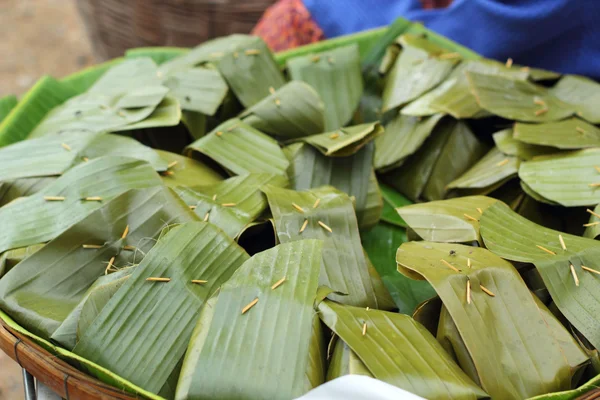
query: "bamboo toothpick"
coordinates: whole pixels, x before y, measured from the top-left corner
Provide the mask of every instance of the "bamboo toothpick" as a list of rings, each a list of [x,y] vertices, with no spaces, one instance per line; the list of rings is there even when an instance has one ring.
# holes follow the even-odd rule
[[[64,201],[65,199],[65,197],[61,196],[44,196],[44,200],[49,201]]]
[[[467,304],[471,304],[471,283],[469,278],[467,281],[466,288],[466,292]]]
[[[448,267],[454,271],[458,273],[462,272],[461,271],[455,267],[445,260],[443,259],[439,260],[442,262]]]
[[[123,250],[130,251],[135,251],[136,249],[136,247],[129,245],[127,245],[123,247]]]
[[[281,102],[279,98],[276,98],[275,101],[274,100],[276,106],[279,107],[281,104]]]
[[[595,221],[597,222],[594,222],[583,224],[583,227],[588,227],[595,226],[600,224],[600,221]]]
[[[167,168],[169,169],[177,165],[178,163],[178,161],[172,161],[172,162],[168,164]]]
[[[308,219],[305,219],[305,220],[299,231],[299,233],[302,233],[306,228],[308,224]]]
[[[587,212],[592,215],[598,218],[600,218],[600,214],[597,213],[589,209],[586,209],[586,213]]]
[[[302,213],[304,213],[304,209],[295,203],[291,202],[293,203],[291,203],[294,208],[298,211]]]
[[[480,289],[488,295],[492,297],[495,297],[495,294],[491,291],[482,285],[480,283]]]
[[[65,143],[61,143],[61,145],[64,149],[68,151],[72,151],[72,149],[69,145]]]
[[[575,269],[574,265],[571,262],[570,267],[571,273],[576,286],[579,286],[579,280],[577,275]]]
[[[91,197],[86,197],[82,200],[87,201],[102,201],[102,197],[98,196],[89,196]]]
[[[536,245],[536,247],[550,254],[555,255],[557,254],[555,252],[544,247],[539,245]]]
[[[269,91],[271,94],[275,94],[275,89],[271,86],[270,88],[269,86]]]
[[[337,133],[334,133],[330,135],[330,139],[335,139],[339,138],[340,134],[339,136],[339,133],[335,132]]]
[[[260,50],[256,49],[249,49],[245,51],[245,54],[248,55],[256,55],[260,54]]]
[[[320,60],[320,56],[318,55],[316,55],[312,57],[311,60],[313,62],[318,62]]]
[[[212,52],[214,53],[210,53],[209,56],[213,58],[217,57],[221,57],[225,54],[222,52]]]
[[[558,237],[559,237],[559,241],[563,250],[567,250],[564,240],[561,234],[559,234]]]
[[[150,277],[146,278],[146,281],[157,282],[170,282],[171,280],[170,278],[156,277]]]
[[[313,205],[313,210],[315,207],[316,209],[319,204],[321,200],[320,198],[317,198],[314,204]]]
[[[535,115],[538,116],[540,116],[548,112],[548,108],[542,108],[544,109],[540,109],[536,111],[535,110]]]
[[[327,225],[321,221],[318,221],[318,224],[324,229],[331,233],[332,233],[332,229]]]
[[[471,261],[469,257],[467,260],[467,267],[470,268],[471,268]]]
[[[224,207],[232,207],[236,206],[236,203],[222,203],[221,206]]]
[[[582,265],[581,268],[586,271],[600,275],[600,271],[598,271],[596,270]]]
[[[203,221],[206,222],[209,220],[209,212],[206,212],[205,217],[204,215]]]
[[[286,277],[285,276],[271,286],[272,291],[281,285],[286,281]]]
[[[243,308],[241,313],[242,315],[244,314],[255,305],[258,303],[259,299],[257,298],[255,298],[255,299]]]
[[[451,59],[460,58],[460,54],[456,52],[451,52],[453,53],[444,53],[439,55],[438,58],[441,59]]]
[[[523,72],[528,72],[530,71],[530,67],[522,67],[520,70]]]
[[[162,172],[162,175],[165,176],[170,176],[174,175],[174,172],[172,171],[167,170],[167,171]]]
[[[84,156],[83,158],[82,156],[82,160],[85,162],[88,162],[89,160],[89,158]]]
[[[367,331],[367,323],[365,322],[363,323],[362,332],[362,336],[365,336]]]
[[[508,58],[505,64],[505,65],[507,68],[511,68],[513,64],[513,60],[512,58]]]
[[[195,205],[190,205],[189,208],[190,210],[194,210],[198,207]]]
[[[191,280],[191,283],[198,284],[204,284],[208,282],[207,280]]]
[[[219,131],[217,131],[216,134],[216,136],[220,137],[221,135],[222,137],[223,132]]]
[[[84,249],[99,249],[103,247],[103,245],[83,244],[82,247]]]
[[[212,201],[216,201],[217,197],[217,194],[214,194],[212,197]]]
[[[121,239],[125,239],[127,236],[129,232],[129,225],[126,225],[125,229],[122,234]]]
[[[483,214],[483,210],[481,208],[477,208],[477,211],[481,214]]]
[[[600,166],[594,166],[595,170],[600,173]]]
[[[463,214],[467,219],[478,222],[478,220],[470,215],[465,213]]]
[[[505,165],[508,164],[509,160],[510,159],[506,158],[496,164],[496,166],[500,167]]]
[[[233,125],[226,130],[229,132],[231,132],[232,131],[238,127],[238,124],[237,123]]]
[[[334,58],[332,57],[328,57],[327,61],[328,61],[329,64],[334,64],[335,62]]]
[[[587,185],[590,187],[600,187],[600,183],[591,183]]]
[[[108,270],[109,271],[113,268],[115,259],[116,257],[114,256],[112,257],[111,257],[105,270],[105,275],[108,274]],[[115,268],[116,270],[116,267]]]
[[[538,105],[543,106],[545,107],[546,105],[545,101],[541,99],[535,99],[534,102],[534,104]]]
[[[579,127],[576,127],[576,131],[582,134],[585,134],[586,132],[583,128]]]

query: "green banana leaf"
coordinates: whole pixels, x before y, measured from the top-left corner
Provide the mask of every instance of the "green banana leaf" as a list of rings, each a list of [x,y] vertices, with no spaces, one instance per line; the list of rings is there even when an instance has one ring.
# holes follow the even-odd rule
[[[57,81],[50,77],[44,76],[23,96],[19,102],[5,118],[0,122],[0,147],[20,141],[26,138],[29,134],[44,118],[53,108],[63,104],[66,100],[78,94],[70,86]]]
[[[179,101],[175,98],[168,94],[163,99],[150,114],[149,116],[142,120],[137,122],[122,126],[117,128],[111,129],[112,132],[116,132],[137,130],[154,128],[169,127],[177,126],[182,121],[182,112]]]
[[[194,140],[199,139],[206,134],[207,117],[203,114],[197,112],[187,111],[182,111],[181,120],[182,124],[186,127],[190,136]]]
[[[160,178],[149,164],[129,158],[117,157],[101,157],[73,168],[42,190],[31,196],[0,208],[0,252],[52,240],[73,225],[113,198],[130,189],[161,186]],[[63,201],[46,200],[45,196],[57,196],[64,197]],[[82,199],[99,196],[101,201],[86,201]]]
[[[594,206],[600,202],[600,174],[597,169],[600,158],[600,148],[594,148],[564,153],[553,154],[537,157],[532,160],[521,163],[519,170],[519,178],[524,182],[534,191],[544,198],[567,207],[584,206]]]
[[[538,68],[533,68],[526,66],[522,66],[517,64],[513,64],[511,68],[516,68],[518,69],[528,71],[529,79],[534,81],[538,81],[555,80],[560,78],[561,74],[557,72],[547,70]]]
[[[198,153],[210,158],[220,165],[227,171],[233,174],[262,173],[284,174],[289,164],[277,141],[237,119],[232,119],[223,123],[208,134],[186,147],[186,155]]]
[[[527,400],[565,400],[588,399],[593,399],[593,397],[588,397],[582,396],[591,391],[596,391],[600,385],[600,374],[589,380],[589,381],[575,389],[558,392],[547,394],[543,394],[538,396],[532,397]]]
[[[233,275],[236,269],[248,259],[247,254],[219,229],[210,223],[198,222],[189,222],[173,228],[153,247],[129,278],[108,302],[80,339],[73,352],[105,367],[134,383],[153,393],[158,393],[185,352],[197,314],[206,299]],[[170,278],[169,282],[150,282],[146,279],[154,277]],[[198,279],[208,280],[203,284],[196,284],[190,281]],[[146,325],[148,320],[156,321],[153,325]],[[132,364],[140,367],[131,368]]]
[[[169,90],[169,94],[175,97],[181,105],[181,109],[198,112],[208,115],[214,115],[225,98],[228,91],[228,86],[221,74],[214,68],[207,68],[198,67],[174,72],[165,77],[164,84]]]
[[[533,145],[549,146],[561,149],[575,149],[600,146],[600,129],[577,118],[572,118],[567,120],[540,124],[532,124],[516,123],[514,129],[514,139]]]
[[[299,81],[291,81],[247,109],[239,117],[247,124],[280,140],[290,140],[320,133],[324,131],[324,105],[316,91],[306,83]]]
[[[38,244],[25,247],[11,250],[0,254],[0,279],[9,271],[13,268],[19,263],[31,255],[36,252],[44,246],[44,244]]]
[[[375,151],[374,166],[377,171],[384,172],[401,166],[407,157],[415,153],[423,144],[430,135],[443,115],[439,114],[424,118],[414,117],[399,114],[385,126],[385,132],[375,140]]]
[[[513,128],[509,129],[505,129],[497,132],[492,135],[495,144],[498,149],[505,154],[511,156],[515,156],[523,160],[529,160],[539,155],[557,152],[556,149],[548,147],[533,145],[523,142],[514,138],[513,132]]]
[[[335,157],[346,157],[354,154],[374,139],[381,135],[385,130],[378,122],[370,123],[340,128],[332,132],[327,132],[302,138],[300,140],[309,144],[317,149],[326,156]]]
[[[373,376],[361,360],[342,339],[337,339],[334,346],[333,353],[329,362],[329,366],[326,380],[329,381],[345,375],[365,375],[373,378]]]
[[[403,47],[387,77],[382,96],[383,101],[382,108],[384,112],[404,105],[422,95],[435,87],[445,79],[450,73],[460,57],[450,58],[444,58],[449,53],[442,48],[428,41],[426,37],[415,35],[402,35],[397,42]]]
[[[507,156],[496,147],[490,151],[468,170],[458,178],[448,184],[448,188],[455,189],[476,189],[489,187],[504,182],[513,177],[517,176],[520,162],[519,158],[512,156]]]
[[[356,354],[373,376],[378,379],[429,399],[471,399],[487,397],[486,393],[465,375],[430,333],[421,325],[406,315],[341,305],[331,301],[325,300],[318,305],[319,314],[324,323],[338,335]]]
[[[566,75],[553,87],[549,89],[550,93],[560,100],[573,105],[578,115],[593,124],[600,124],[600,113],[595,105],[600,101],[600,84],[587,77],[572,75]]]
[[[453,320],[472,359],[477,376],[483,388],[492,398],[519,399],[570,388],[575,369],[587,361],[587,357],[565,330],[558,322],[549,326],[530,292],[513,266],[509,263],[485,249],[461,245],[426,242],[412,242],[403,244],[398,250],[397,259],[399,271],[415,279],[426,279],[433,285]],[[564,338],[569,338],[571,342],[568,347],[560,341]],[[563,329],[562,335],[555,334],[554,329]],[[506,226],[516,228],[505,221]],[[482,286],[493,295],[483,290]]]
[[[151,58],[156,64],[160,65],[166,63],[174,58],[182,56],[192,51],[188,48],[167,46],[151,47],[144,47],[127,49],[125,52],[125,58],[147,57]]]
[[[261,187],[266,184],[270,184],[280,187],[286,187],[288,183],[286,176],[270,174],[249,174],[230,178],[212,185],[189,187],[176,187],[175,190],[188,206],[193,207],[196,214],[199,218],[204,219],[219,227],[230,237],[237,238],[245,226],[256,219],[268,206],[267,199],[261,191]]]
[[[149,189],[127,191],[61,232],[56,238],[12,269],[0,281],[0,306],[25,328],[44,337],[50,337],[81,300],[94,281],[109,269],[119,268],[138,263],[153,245],[155,240],[166,225],[174,223],[196,220],[195,216],[168,188],[157,187]],[[99,248],[84,248],[83,245],[101,246]],[[124,239],[123,234],[127,229],[128,233]]]
[[[431,286],[427,282],[411,280],[398,272],[395,260],[395,254],[398,247],[403,243],[407,241],[405,230],[400,227],[381,222],[368,232],[361,233],[361,240],[365,250],[391,296],[400,313],[411,315],[420,303],[430,298],[435,296],[435,292]]]
[[[523,181],[520,181],[519,183],[522,190],[525,193],[531,198],[540,203],[550,204],[551,205],[559,205],[559,203],[550,200],[544,197],[532,189],[528,184]]]
[[[224,179],[221,175],[209,167],[197,160],[177,154],[161,150],[155,150],[158,155],[169,165],[173,165],[168,169],[172,174],[165,175],[161,175],[161,179],[166,186],[171,187],[183,186],[187,187],[194,186],[216,184]],[[176,162],[176,165],[171,164]]]
[[[271,52],[261,37],[251,36],[236,45],[232,51],[225,53],[218,61],[218,69],[227,82],[231,90],[245,107],[251,107],[270,94],[270,88],[278,89],[285,84],[285,80]]]
[[[595,215],[597,215],[600,215],[600,205],[597,205],[593,210],[595,214],[591,214],[588,225],[585,230],[583,236],[587,238],[596,239],[600,234],[600,218]]]
[[[0,125],[2,122],[16,106],[18,102],[17,97],[13,95],[10,95],[0,98]]]
[[[215,304],[210,311],[203,311],[187,351],[176,394],[176,399],[211,399],[254,398],[269,399],[294,398],[301,395],[311,388],[313,381],[306,375],[310,368],[310,346],[315,344],[312,340],[314,311],[313,306],[317,292],[320,263],[323,244],[320,240],[302,240],[279,245],[256,255],[243,264],[221,289]],[[324,381],[324,375],[320,373],[318,385]],[[256,304],[248,310],[247,305],[257,300]]]
[[[102,63],[93,65],[76,72],[63,78],[60,82],[71,87],[74,91],[75,95],[86,92],[106,71],[124,60],[121,56]]]
[[[478,221],[484,211],[499,200],[483,196],[468,196],[451,199],[408,205],[397,209],[397,211],[407,224],[411,228],[424,240],[435,242],[461,242],[482,241],[479,231],[480,225]]]
[[[380,184],[381,193],[383,200],[383,208],[381,216],[381,220],[397,226],[406,228],[407,224],[395,209],[408,205],[413,204],[413,202],[409,200],[404,196],[385,184]]]
[[[75,346],[79,336],[78,332],[85,332],[85,330],[112,296],[129,277],[133,269],[125,267],[116,272],[106,275],[100,276],[87,291],[85,295],[76,306],[62,322],[58,328],[52,334],[50,339],[67,349],[72,350]]]
[[[496,75],[484,75],[473,72],[467,72],[467,78],[472,92],[481,107],[495,115],[508,119],[527,122],[547,122],[561,120],[573,115],[576,111],[573,106],[560,100],[545,88],[526,81],[518,80]]]
[[[298,80],[306,82],[318,92],[325,106],[325,131],[331,131],[336,130],[348,123],[359,104],[363,91],[363,82],[360,64],[359,47],[355,44],[349,45],[310,55],[295,57],[287,60],[287,69],[292,80]]]
[[[288,173],[291,188],[298,191],[311,189],[323,186],[332,186],[354,197],[359,228],[368,229],[376,224],[381,214],[382,202],[378,184],[372,168],[373,145],[369,144],[352,156],[344,157],[328,157],[323,155],[313,147],[302,143],[288,145],[284,150],[290,162]]]
[[[310,238],[320,239],[324,241],[323,256],[319,284],[348,295],[331,295],[337,300],[348,304],[378,308],[394,308],[393,301],[380,283],[381,279],[375,271],[370,271],[361,245],[357,222],[351,199],[345,194],[329,186],[301,192],[266,185],[263,190],[267,196],[275,222],[277,235],[280,242],[285,243]],[[302,213],[294,205],[302,208]],[[313,207],[318,199],[317,207]]]

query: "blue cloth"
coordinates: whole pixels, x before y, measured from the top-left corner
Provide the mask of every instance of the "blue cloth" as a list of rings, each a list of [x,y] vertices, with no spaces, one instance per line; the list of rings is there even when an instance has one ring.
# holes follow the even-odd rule
[[[510,57],[516,63],[560,72],[585,75],[600,79],[600,0],[456,0],[446,9],[427,10],[422,8],[419,0],[303,0],[312,17],[328,38],[386,25],[398,17],[421,22],[430,29],[455,41],[487,57],[504,61]]]

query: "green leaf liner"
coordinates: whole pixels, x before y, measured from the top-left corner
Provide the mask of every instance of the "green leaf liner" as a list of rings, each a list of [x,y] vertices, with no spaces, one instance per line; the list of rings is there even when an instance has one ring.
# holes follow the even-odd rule
[[[577,118],[572,118],[567,120],[540,124],[532,124],[516,123],[514,129],[514,139],[530,144],[544,146],[549,146],[561,149],[576,149],[600,146],[600,129]]]
[[[248,258],[247,254],[219,229],[210,223],[190,222],[171,229],[152,249],[128,279],[108,302],[77,344],[73,352],[105,367],[153,393],[158,393],[185,352],[198,312],[204,303]],[[156,282],[146,280],[155,277],[169,278],[169,282]],[[191,280],[207,280],[202,284],[196,284]],[[155,322],[151,325],[146,325],[148,320]],[[131,368],[132,364],[140,367]]]
[[[461,245],[426,242],[412,242],[403,244],[398,250],[397,259],[399,271],[415,279],[426,279],[432,284],[446,307],[471,357],[477,377],[483,388],[492,398],[519,399],[569,388],[575,369],[587,361],[587,357],[568,334],[558,336],[546,321],[532,295],[513,266],[509,263],[485,249]],[[566,336],[571,343],[561,341]],[[560,325],[555,323],[551,326],[558,329]]]
[[[595,105],[600,101],[600,84],[587,77],[572,75],[566,75],[553,87],[548,91],[557,98],[567,103],[572,104],[576,111],[577,115],[593,124],[600,124],[600,113]]]
[[[380,279],[377,273],[369,270],[361,245],[357,222],[351,200],[347,195],[330,187],[326,187],[300,192],[266,185],[263,190],[267,196],[275,222],[277,235],[281,244],[309,238],[324,240],[322,265],[319,283],[347,295],[331,295],[337,300],[348,304],[376,308],[393,308],[393,301],[380,283]]]
[[[520,161],[517,157],[507,156],[498,149],[494,147],[473,166],[458,178],[448,184],[448,188],[455,189],[480,189],[489,187],[504,182],[509,179],[517,176],[519,167]]]
[[[318,307],[319,314],[324,323],[338,335],[356,354],[373,376],[378,379],[429,399],[471,399],[487,397],[486,393],[467,377],[453,361],[431,334],[421,325],[408,316],[384,311],[346,306],[327,300],[320,303]]]
[[[359,47],[354,43],[349,45],[306,56],[301,56],[288,59],[286,65],[291,79],[303,81],[313,87],[319,94],[325,106],[325,131],[331,131],[336,130],[348,123],[359,104],[363,91],[363,81],[361,73],[359,54]]]
[[[189,145],[186,149],[186,154],[191,155],[197,152],[213,160],[226,170],[233,174],[261,173],[284,174],[289,164],[277,141],[237,119],[232,119],[221,124],[207,135]]]
[[[199,320],[188,349],[177,389],[176,399],[193,398],[230,399],[235,398],[258,398],[267,399],[294,398],[308,391],[306,374],[310,363],[309,348],[313,331],[314,304],[318,285],[321,255],[323,244],[320,240],[302,240],[280,245],[256,255],[244,263],[222,287],[211,310],[204,309]],[[319,384],[325,379],[321,376]]]

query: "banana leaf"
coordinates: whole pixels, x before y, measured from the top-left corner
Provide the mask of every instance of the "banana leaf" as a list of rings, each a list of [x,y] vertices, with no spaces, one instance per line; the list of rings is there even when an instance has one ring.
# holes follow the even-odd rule
[[[331,301],[325,300],[318,305],[319,314],[324,323],[338,335],[356,354],[373,376],[378,379],[429,399],[471,399],[487,397],[486,393],[467,377],[446,353],[441,346],[425,328],[408,316],[400,314],[341,305]]]
[[[407,224],[395,209],[412,204],[414,203],[387,185],[380,184],[381,193],[383,200],[383,208],[381,216],[381,220],[394,225],[406,228]]]
[[[150,47],[144,47],[127,49],[125,52],[125,58],[131,58],[148,57],[152,59],[156,64],[161,65],[177,57],[183,56],[191,51],[189,48],[168,46]]]
[[[576,111],[573,106],[560,100],[545,88],[527,81],[517,80],[495,75],[484,75],[473,72],[468,72],[467,77],[472,92],[481,107],[495,115],[508,119],[527,122],[548,122],[561,120],[573,115]]]
[[[287,69],[292,80],[298,80],[306,82],[318,92],[325,106],[325,131],[331,131],[336,130],[348,123],[359,104],[363,91],[363,82],[360,64],[359,47],[354,43],[346,46],[336,48],[315,54],[295,57],[287,60]]]
[[[373,145],[369,144],[352,156],[344,157],[326,157],[312,147],[302,143],[297,143],[286,147],[284,151],[290,161],[288,172],[291,188],[298,191],[311,189],[323,186],[332,186],[355,198],[355,208],[360,229],[367,229],[377,223],[381,214],[382,204],[377,181],[371,166],[372,165]]]
[[[565,400],[588,399],[593,399],[593,397],[588,397],[583,395],[589,392],[596,391],[600,385],[600,375],[594,377],[584,384],[575,389],[552,393],[539,395],[539,396],[532,397],[527,400]]]
[[[590,219],[587,225],[583,235],[584,237],[593,239],[597,238],[600,234],[600,218],[596,216],[600,214],[600,205],[597,205],[593,210],[596,215],[592,214],[590,215]]]
[[[255,398],[268,399],[295,398],[309,390],[306,373],[310,370],[310,352],[313,330],[314,303],[317,292],[320,262],[323,243],[318,240],[301,240],[280,245],[252,257],[239,268],[229,281],[222,286],[215,304],[211,310],[202,313],[188,349],[176,393],[176,399],[248,399]],[[256,304],[248,310],[247,305],[257,300]],[[318,385],[324,381],[321,370]]]
[[[426,37],[414,35],[403,35],[398,40],[402,50],[387,77],[382,97],[383,98],[382,111],[386,111],[403,105],[419,97],[439,84],[449,75],[459,58],[444,58],[448,53],[442,48],[428,41]]]
[[[14,249],[0,254],[0,279],[9,271],[26,258],[36,252],[44,246],[44,244],[37,244],[22,248]]]
[[[422,302],[430,298],[435,296],[435,292],[431,286],[427,282],[411,280],[398,272],[395,260],[395,254],[398,247],[403,243],[407,241],[405,230],[396,226],[381,222],[368,232],[361,233],[361,240],[365,250],[391,296],[400,313],[411,315],[418,305]]]
[[[597,169],[600,158],[600,148],[595,148],[541,156],[526,162],[522,162],[519,169],[519,178],[542,197],[567,207],[584,206],[594,206],[600,202],[600,175]]]
[[[562,75],[560,73],[548,70],[537,68],[532,68],[527,66],[523,66],[516,64],[512,64],[512,68],[528,71],[528,75],[530,80],[537,81],[546,81],[559,79]]]
[[[271,52],[263,40],[259,37],[252,36],[240,42],[230,51],[224,54],[218,61],[218,69],[227,82],[231,90],[246,108],[251,107],[270,94],[270,88],[278,89],[285,84],[285,80]]]
[[[600,84],[586,77],[573,75],[566,75],[553,87],[548,91],[557,98],[564,102],[571,104],[576,110],[577,115],[593,124],[600,124],[600,113],[595,105],[600,101]]]
[[[335,343],[329,366],[327,373],[327,381],[346,375],[363,375],[373,377],[367,368],[357,355],[350,348],[342,339],[337,339]]]
[[[44,118],[53,108],[63,104],[66,100],[78,94],[69,85],[63,84],[48,76],[44,76],[23,96],[19,102],[12,110],[0,123],[0,147],[20,141],[26,138],[29,134]]]
[[[17,97],[13,95],[10,95],[0,98],[0,125],[2,122],[16,106],[18,102]]]
[[[183,186],[186,187],[202,185],[208,185],[217,183],[223,180],[223,177],[218,173],[199,161],[181,155],[160,150],[155,150],[164,161],[172,165],[168,170],[172,173],[165,175],[161,175],[161,179],[166,186],[171,187]],[[176,165],[171,164],[176,162]]]
[[[71,350],[75,347],[79,336],[78,332],[85,332],[85,330],[112,296],[129,277],[133,269],[125,267],[116,272],[106,275],[100,276],[92,285],[77,305],[62,322],[58,328],[50,335],[50,340],[59,344],[65,348]]]
[[[498,201],[490,197],[480,196],[469,196],[445,200],[428,202],[404,206],[396,210],[406,222],[409,227],[425,240],[435,242],[461,242],[482,241],[479,231],[479,219],[483,211]]]
[[[205,115],[197,112],[187,111],[182,111],[181,120],[182,123],[186,128],[193,141],[199,139],[206,134],[207,118]]]
[[[523,142],[514,138],[512,128],[506,129],[497,132],[492,135],[495,144],[498,149],[505,154],[511,156],[515,156],[523,160],[529,160],[539,155],[557,152],[556,149],[548,147],[533,145]]]
[[[292,242],[308,238],[320,239],[324,241],[323,254],[319,284],[348,295],[331,295],[334,299],[348,304],[376,308],[394,308],[393,301],[380,283],[381,279],[375,271],[370,271],[361,245],[357,222],[351,199],[345,194],[329,186],[302,192],[266,186],[262,189],[267,196],[275,222],[278,239],[282,243]],[[302,213],[295,206],[302,207]],[[313,207],[318,199],[317,207]]]
[[[12,269],[0,281],[0,306],[23,326],[32,332],[48,339],[81,300],[94,281],[109,269],[113,270],[138,263],[152,246],[163,228],[169,224],[197,220],[194,214],[168,189],[160,187],[148,189],[127,191],[62,231],[56,238]],[[99,248],[84,248],[83,245],[100,246]],[[123,238],[126,229],[128,234]]]
[[[149,391],[155,393],[161,389],[185,352],[198,312],[204,303],[248,258],[247,254],[219,229],[212,224],[201,222],[189,222],[173,228],[154,246],[128,279],[108,302],[80,339],[73,352],[103,366]],[[150,282],[146,279],[154,277],[170,278],[169,282]],[[192,283],[197,279],[208,280],[203,284]],[[146,321],[155,321],[151,326]]]
[[[570,388],[574,371],[588,360],[584,353],[559,323],[548,324],[530,292],[513,266],[509,263],[485,249],[461,245],[426,242],[410,242],[402,245],[397,252],[399,271],[415,279],[426,279],[433,285],[447,309],[461,336],[473,362],[475,370],[484,390],[493,398],[518,399]],[[568,348],[562,341],[566,337],[570,342]],[[555,328],[565,331],[557,336]],[[441,260],[450,260],[451,268]],[[515,227],[505,222],[506,226]],[[455,255],[448,255],[453,250]]]
[[[232,174],[263,173],[284,174],[289,164],[277,141],[237,119],[233,119],[224,122],[207,135],[189,145],[186,149],[186,154],[191,155],[195,153],[199,153],[211,159]]]
[[[316,91],[306,83],[298,81],[291,81],[243,112],[239,117],[246,123],[254,128],[281,140],[295,139],[320,133],[324,131],[324,105]]]
[[[227,84],[219,71],[213,68],[203,68],[198,67],[174,72],[165,78],[164,84],[169,90],[169,94],[175,97],[181,105],[181,109],[198,112],[208,115],[214,115],[226,96],[228,89]]]
[[[60,82],[71,87],[74,91],[74,95],[80,94],[85,92],[109,69],[123,61],[123,57],[118,57],[102,63],[93,65],[82,69],[60,80]]]
[[[424,118],[406,116],[399,113],[392,121],[385,126],[385,132],[375,140],[375,153],[374,166],[377,171],[384,172],[401,166],[405,159],[416,152],[430,135],[443,115],[439,114]]]
[[[484,188],[499,184],[513,177],[517,176],[520,162],[519,158],[512,156],[507,156],[496,147],[494,147],[473,166],[458,178],[448,184],[448,188],[455,189],[473,189]]]
[[[332,157],[346,157],[354,154],[374,139],[381,135],[385,129],[377,122],[358,125],[340,128],[333,132],[327,132],[302,138],[300,140],[309,144],[319,150],[322,154]]]
[[[73,225],[81,220],[113,198],[130,189],[161,186],[160,178],[149,164],[129,158],[117,157],[101,157],[73,168],[42,190],[31,196],[0,208],[0,252],[52,240]],[[65,199],[61,201],[45,200],[45,196],[57,196]],[[100,201],[85,201],[86,197],[101,197]]]
[[[561,149],[576,149],[600,146],[600,129],[577,118],[572,118],[567,120],[540,124],[532,124],[516,123],[514,129],[514,139],[533,145],[549,146]]]
[[[201,218],[219,227],[230,237],[237,238],[245,226],[256,219],[268,206],[267,199],[260,190],[263,185],[269,184],[285,188],[288,184],[286,176],[269,174],[250,174],[233,177],[212,185],[189,187],[176,187],[175,190],[185,203],[194,208],[194,212]]]
[[[140,121],[119,127],[111,130],[113,132],[117,132],[137,130],[156,128],[177,126],[182,121],[182,113],[179,101],[174,97],[168,94],[163,99],[150,114],[148,117]]]

